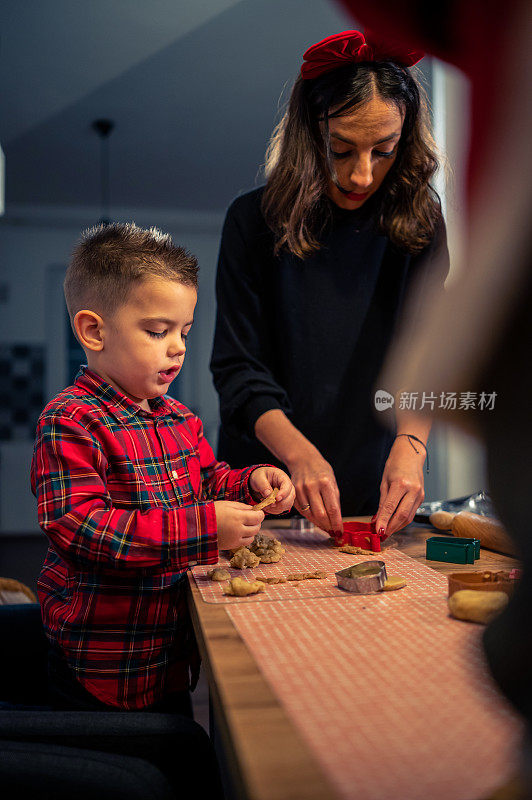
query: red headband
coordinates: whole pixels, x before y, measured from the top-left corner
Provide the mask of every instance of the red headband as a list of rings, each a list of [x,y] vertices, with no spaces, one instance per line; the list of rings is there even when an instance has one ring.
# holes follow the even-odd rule
[[[304,62],[301,68],[301,74],[304,79],[312,79],[341,66],[351,63],[366,61],[392,61],[405,66],[411,66],[422,59],[425,53],[407,48],[398,43],[378,37],[372,32],[366,29],[364,34],[357,30],[346,31],[330,36],[313,45],[307,49],[303,56]]]

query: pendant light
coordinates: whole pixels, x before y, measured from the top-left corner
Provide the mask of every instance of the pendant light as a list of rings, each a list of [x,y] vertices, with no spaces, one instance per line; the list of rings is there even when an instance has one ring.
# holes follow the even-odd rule
[[[101,118],[93,121],[92,128],[100,138],[100,197],[101,211],[100,224],[107,225],[111,223],[110,212],[110,204],[109,181],[110,165],[109,138],[115,126],[114,120]]]

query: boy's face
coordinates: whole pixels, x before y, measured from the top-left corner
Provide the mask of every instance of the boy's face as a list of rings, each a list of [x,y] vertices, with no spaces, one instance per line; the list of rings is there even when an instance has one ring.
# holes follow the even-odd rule
[[[196,288],[172,281],[161,279],[151,279],[134,287],[125,303],[118,308],[111,319],[104,318],[102,330],[103,347],[99,354],[95,366],[99,374],[115,388],[149,411],[148,399],[164,395],[183,364],[186,348],[186,337],[192,324],[197,297]]]

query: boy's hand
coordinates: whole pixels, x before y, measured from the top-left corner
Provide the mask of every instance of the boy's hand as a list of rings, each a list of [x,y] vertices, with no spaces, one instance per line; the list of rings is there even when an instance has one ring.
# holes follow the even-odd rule
[[[277,514],[290,510],[295,500],[295,489],[290,479],[286,473],[280,469],[273,467],[259,467],[252,472],[249,480],[250,488],[256,497],[261,500],[270,495],[274,488],[278,488],[278,492],[275,503],[268,505],[266,509],[268,513]]]
[[[249,546],[260,529],[261,524],[264,519],[264,514],[262,510],[255,511],[252,506],[234,501],[215,501],[214,506],[217,520],[218,538],[218,550],[236,549],[242,546]]]

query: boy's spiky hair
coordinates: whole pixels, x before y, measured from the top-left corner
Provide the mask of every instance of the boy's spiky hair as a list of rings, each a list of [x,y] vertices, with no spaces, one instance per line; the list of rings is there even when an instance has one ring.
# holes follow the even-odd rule
[[[73,252],[64,282],[65,297],[71,321],[81,309],[89,309],[102,314],[112,314],[117,307],[126,301],[130,291],[136,283],[153,278],[160,278],[174,281],[197,288],[198,263],[196,258],[184,248],[173,244],[170,234],[165,234],[156,228],[144,229],[132,223],[115,223],[107,225],[100,224],[84,231]]]

